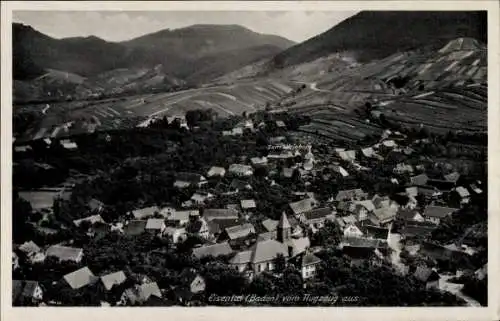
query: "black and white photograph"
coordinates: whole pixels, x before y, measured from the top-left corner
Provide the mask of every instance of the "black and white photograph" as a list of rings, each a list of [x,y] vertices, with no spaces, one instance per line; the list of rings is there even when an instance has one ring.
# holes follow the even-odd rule
[[[398,10],[314,10],[242,10],[104,10],[95,5],[85,10],[15,10],[11,11],[12,123],[9,200],[11,205],[11,229],[11,269],[12,307],[488,307],[488,296],[488,106],[488,10]]]

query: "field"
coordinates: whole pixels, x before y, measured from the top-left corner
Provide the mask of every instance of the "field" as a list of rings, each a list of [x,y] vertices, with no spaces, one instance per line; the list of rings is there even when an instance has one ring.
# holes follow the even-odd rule
[[[487,131],[487,88],[484,84],[475,86],[465,86],[433,91],[424,96],[421,94],[416,96],[399,99],[392,102],[380,108],[386,118],[401,123],[412,125],[423,125],[431,130],[445,133],[450,130],[456,130],[471,132],[482,132]]]
[[[288,82],[280,80],[266,79],[267,80],[238,82],[237,84],[186,90],[172,93],[149,94],[93,101],[75,101],[50,104],[28,105],[14,107],[15,114],[33,110],[38,113],[42,119],[38,126],[29,130],[21,137],[17,137],[17,141],[26,141],[48,137],[55,138],[74,134],[135,126],[151,117],[181,115],[189,110],[211,108],[222,117],[233,115],[240,115],[244,112],[253,112],[264,108],[267,102],[276,102],[300,85],[293,82]]]

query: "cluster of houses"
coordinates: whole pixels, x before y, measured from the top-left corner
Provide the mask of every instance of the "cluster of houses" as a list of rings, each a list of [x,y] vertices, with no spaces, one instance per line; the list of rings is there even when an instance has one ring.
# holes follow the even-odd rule
[[[397,246],[391,242],[392,226],[395,221],[404,222],[399,232],[410,254],[440,259],[473,254],[474,250],[464,244],[444,246],[426,242],[427,238],[443,219],[453,214],[470,201],[472,194],[482,194],[480,181],[464,186],[460,184],[460,173],[450,171],[441,178],[429,178],[425,173],[425,167],[399,163],[394,165],[392,182],[402,188],[398,194],[389,196],[371,195],[359,188],[339,191],[325,202],[318,202],[314,194],[309,192],[297,192],[298,200],[290,203],[278,220],[268,219],[258,222],[249,220],[259,207],[254,199],[240,198],[238,203],[227,204],[220,208],[208,208],[205,203],[216,198],[254,190],[248,180],[260,166],[270,168],[269,176],[278,175],[284,178],[291,178],[296,174],[306,178],[317,175],[326,167],[341,178],[348,178],[352,171],[370,171],[362,159],[381,161],[388,152],[398,152],[410,156],[413,152],[412,148],[403,146],[400,142],[404,135],[385,131],[379,144],[357,150],[335,149],[335,158],[318,157],[313,154],[311,145],[304,149],[295,148],[271,149],[266,157],[248,157],[246,162],[232,164],[226,168],[215,164],[202,173],[177,172],[174,187],[181,189],[194,186],[198,189],[189,200],[177,206],[149,206],[130,211],[120,223],[107,224],[100,215],[104,204],[96,199],[89,202],[92,215],[73,221],[75,227],[87,226],[89,235],[96,237],[114,231],[133,237],[146,233],[169,239],[174,246],[194,235],[205,240],[205,244],[193,248],[192,255],[200,260],[206,257],[224,257],[227,265],[244,274],[250,281],[262,272],[278,273],[277,258],[282,258],[286,264],[297,267],[306,286],[317,274],[322,246],[312,247],[309,236],[320,231],[329,222],[337,225],[343,236],[337,247],[356,265],[367,262],[371,264],[392,263]],[[156,283],[146,277],[143,281],[124,291],[117,305],[140,304],[164,298],[166,292],[174,292],[177,303],[187,304],[205,289],[205,281],[197,271],[187,270],[182,273],[189,281],[187,286],[161,290]],[[42,262],[48,257],[55,257],[62,261],[80,262],[84,254],[82,249],[64,245],[53,245],[44,250],[31,241],[17,246],[16,251],[24,253],[31,264]],[[96,277],[87,266],[63,276],[64,281],[74,290],[100,281],[108,292],[114,285],[123,283],[128,277],[121,271]],[[16,300],[41,301],[39,287],[30,280],[17,281]],[[437,272],[430,267],[420,266],[411,273],[429,287],[435,286]],[[248,119],[229,131],[222,132],[226,136],[242,135],[244,129],[254,130],[256,126]],[[276,172],[276,162],[286,159],[295,159],[300,155],[300,162]],[[217,183],[215,188],[208,188],[212,181],[229,176],[232,180],[229,185]],[[285,137],[271,137],[270,143],[281,144]],[[13,253],[13,269],[18,268],[17,254]],[[278,128],[286,127],[283,122],[275,122]],[[268,179],[270,185],[276,184],[275,180]],[[450,198],[457,206],[448,205]]]

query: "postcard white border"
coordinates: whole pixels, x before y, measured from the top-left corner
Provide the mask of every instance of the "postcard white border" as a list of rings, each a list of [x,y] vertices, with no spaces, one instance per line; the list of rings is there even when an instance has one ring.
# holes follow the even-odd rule
[[[456,320],[500,320],[498,288],[499,244],[500,205],[499,200],[500,166],[496,165],[500,154],[499,117],[499,7],[497,1],[459,1],[197,1],[147,2],[129,1],[125,2],[113,1],[106,2],[90,1],[2,1],[1,6],[1,132],[1,231],[1,319],[6,321],[43,320],[148,320],[204,320],[213,318],[219,321],[237,319],[241,321],[258,319],[317,320]],[[287,308],[217,308],[213,307],[193,308],[170,307],[162,308],[91,308],[87,307],[75,308],[11,308],[11,201],[12,97],[11,28],[12,14],[14,10],[103,11],[107,10],[138,11],[160,10],[191,11],[335,11],[360,10],[488,10],[488,126],[489,130],[488,157],[489,220],[488,224],[489,240],[489,306],[482,308]]]

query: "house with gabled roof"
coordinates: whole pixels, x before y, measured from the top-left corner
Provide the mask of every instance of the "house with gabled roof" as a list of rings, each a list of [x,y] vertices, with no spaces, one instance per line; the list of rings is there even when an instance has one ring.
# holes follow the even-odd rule
[[[205,280],[195,269],[191,268],[186,268],[180,273],[179,277],[184,282],[185,286],[190,293],[194,294],[198,294],[204,292],[206,288],[206,282]]]
[[[278,255],[283,255],[285,258],[288,257],[288,250],[286,245],[282,243],[275,240],[266,240],[264,241],[259,241],[255,243],[251,250],[251,256],[250,263],[254,274],[258,274],[264,271],[273,271],[275,266],[274,261]]]
[[[174,176],[176,176],[176,180],[174,183],[174,187],[181,188],[185,188],[191,186],[195,186],[200,187],[204,185],[208,182],[204,176],[196,173],[184,172],[179,172]]]
[[[81,261],[83,257],[83,249],[81,248],[77,248],[58,245],[53,245],[47,249],[46,254],[47,257],[54,257],[58,259],[60,261],[72,261],[77,263],[81,262]]]
[[[223,208],[211,208],[209,209],[204,209],[203,212],[203,216],[207,222],[217,219],[237,219],[239,218],[239,214],[236,210]]]
[[[335,198],[336,201],[345,201],[362,200],[366,198],[367,197],[367,193],[366,193],[361,189],[353,189],[349,190],[342,190],[338,192]]]
[[[219,236],[219,240],[230,240],[232,241],[247,237],[250,235],[255,234],[255,230],[254,226],[250,223],[243,223],[245,224],[237,225],[225,228],[224,232]]]
[[[385,207],[377,209],[376,209],[371,213],[370,213],[368,218],[372,223],[376,225],[383,226],[388,224],[393,221],[396,217],[396,214],[398,209],[395,207]]]
[[[221,243],[217,243],[209,245],[205,245],[198,247],[193,248],[192,253],[196,258],[201,259],[208,256],[218,257],[219,256],[224,256],[229,255],[233,253],[233,251],[228,242],[223,242]]]
[[[306,250],[310,248],[310,241],[309,237],[301,237],[299,238],[290,238],[286,240],[285,239],[284,245],[285,243],[288,247],[288,257],[292,258],[305,252]]]
[[[215,176],[221,177],[225,176],[226,171],[224,167],[212,166],[208,171],[207,173],[207,177],[217,177]]]
[[[243,251],[237,252],[228,262],[230,266],[231,266],[241,273],[251,269],[250,265],[252,260],[253,251],[251,250],[245,250]]]
[[[172,243],[176,244],[182,241],[186,238],[186,228],[182,228],[176,227],[167,226],[164,232],[164,236],[171,240],[173,242]],[[196,232],[192,234],[198,234]],[[199,235],[205,235],[200,233]],[[208,226],[207,229],[208,231]]]
[[[312,278],[316,276],[318,267],[321,262],[321,259],[309,251],[306,251],[306,252],[302,254],[299,260],[300,265],[299,266],[303,280],[307,280]]]
[[[255,200],[251,199],[246,199],[248,200],[241,200],[240,203],[242,209],[245,210],[251,210],[256,208],[256,205]]]
[[[389,197],[387,196],[380,196],[377,194],[373,196],[372,201],[371,199],[374,208],[370,210],[378,209],[376,208],[388,207],[391,205],[391,201]]]
[[[151,207],[147,207],[139,209],[133,210],[132,213],[133,217],[138,220],[147,218],[152,216],[156,214],[161,212],[161,209],[157,206],[149,206]]]
[[[269,232],[277,231],[276,230],[277,226],[279,222],[278,220],[266,219],[261,222],[262,226]]]
[[[122,271],[118,271],[111,273],[107,274],[100,277],[100,281],[101,281],[106,291],[110,291],[113,287],[121,284],[127,280],[127,278],[124,272]]]
[[[413,185],[421,186],[425,186],[427,183],[429,179],[427,175],[425,173],[410,177],[410,183]]]
[[[155,296],[162,299],[162,294],[156,282],[150,282],[139,285],[136,285],[133,287],[125,290],[120,299],[117,305],[138,305],[142,304],[148,300],[151,296]]]
[[[393,173],[401,175],[406,173],[411,174],[413,174],[414,169],[412,165],[401,163],[398,163],[395,167],[394,166]]]
[[[12,280],[12,306],[28,306],[35,305],[39,303],[43,300],[43,291],[38,281],[26,280]]]
[[[338,152],[338,156],[343,160],[353,162],[351,161],[355,161],[356,157],[356,151],[354,150],[348,150],[346,151],[340,151]]]
[[[407,209],[400,208],[397,212],[396,217],[401,220],[408,222],[416,221],[419,222],[423,222],[424,218],[417,210]]]
[[[277,128],[286,128],[286,124],[282,121],[281,120],[277,120],[275,123]]]
[[[199,210],[195,210],[194,209],[190,210],[176,211],[170,215],[166,218],[166,222],[178,226],[185,226],[189,222],[191,217],[199,217],[200,215]]]
[[[335,212],[332,208],[328,207],[321,208],[314,209],[300,214],[299,219],[302,223],[309,226],[313,226],[317,229],[322,228],[327,220],[332,221],[335,219]]]
[[[73,272],[66,274],[63,278],[69,286],[73,289],[79,289],[88,285],[92,284],[98,280],[98,276],[97,278],[88,267],[83,267]]]
[[[457,187],[453,190],[454,195],[460,202],[460,204],[465,204],[469,203],[470,199],[470,193],[465,187],[461,186]]]
[[[446,217],[452,214],[458,210],[457,208],[452,208],[440,206],[436,206],[430,205],[425,208],[425,209],[422,215],[426,221],[431,222],[435,224],[440,224],[440,221]]]
[[[253,175],[253,169],[252,167],[248,165],[238,164],[231,164],[229,167],[228,172],[233,175],[240,177],[247,177]]]
[[[41,252],[41,250],[39,246],[35,243],[32,241],[27,241],[18,247],[18,250],[28,255],[32,253],[37,253]]]
[[[461,175],[457,172],[455,171],[448,174],[444,175],[444,178],[445,180],[454,184],[457,184],[458,180],[459,180]]]
[[[289,207],[292,213],[293,214],[298,217],[299,215],[312,210],[315,206],[315,201],[311,198],[307,198],[302,200],[290,203],[289,202]]]
[[[407,222],[400,230],[400,234],[403,239],[410,240],[419,240],[424,239],[431,235],[431,233],[435,230],[436,226],[434,224],[427,222],[423,222],[413,221],[411,222]]]
[[[370,239],[374,239],[388,242],[389,234],[389,228],[384,228],[376,226],[365,224],[360,226],[364,237]]]
[[[265,157],[252,157],[250,160],[253,166],[263,166],[268,164],[268,160],[267,157],[263,156]]]
[[[165,221],[163,218],[159,219],[154,218],[150,218],[149,220],[148,218],[145,228],[146,232],[151,233],[156,235],[160,235],[164,232],[166,228]]]
[[[135,236],[140,235],[145,232],[145,228],[147,224],[147,220],[131,220],[124,226],[123,231],[124,235]]]
[[[379,264],[387,251],[388,247],[387,243],[385,242],[374,239],[356,238],[352,238],[348,239],[345,239],[341,247],[342,253],[348,257],[351,261],[351,265],[359,266],[360,265],[367,261],[373,264]]]
[[[105,223],[105,222],[101,216],[102,215],[97,214],[96,215],[92,215],[87,217],[75,220],[72,222],[78,227],[83,222],[87,222],[91,225],[95,224],[96,223]]]
[[[361,228],[361,225],[357,223],[348,223],[343,225],[343,234],[345,238],[360,238],[364,236],[364,234]]]
[[[247,182],[242,180],[237,179],[233,179],[230,184],[228,190],[225,194],[228,195],[234,194],[240,192],[247,190],[252,190],[252,186]]]

